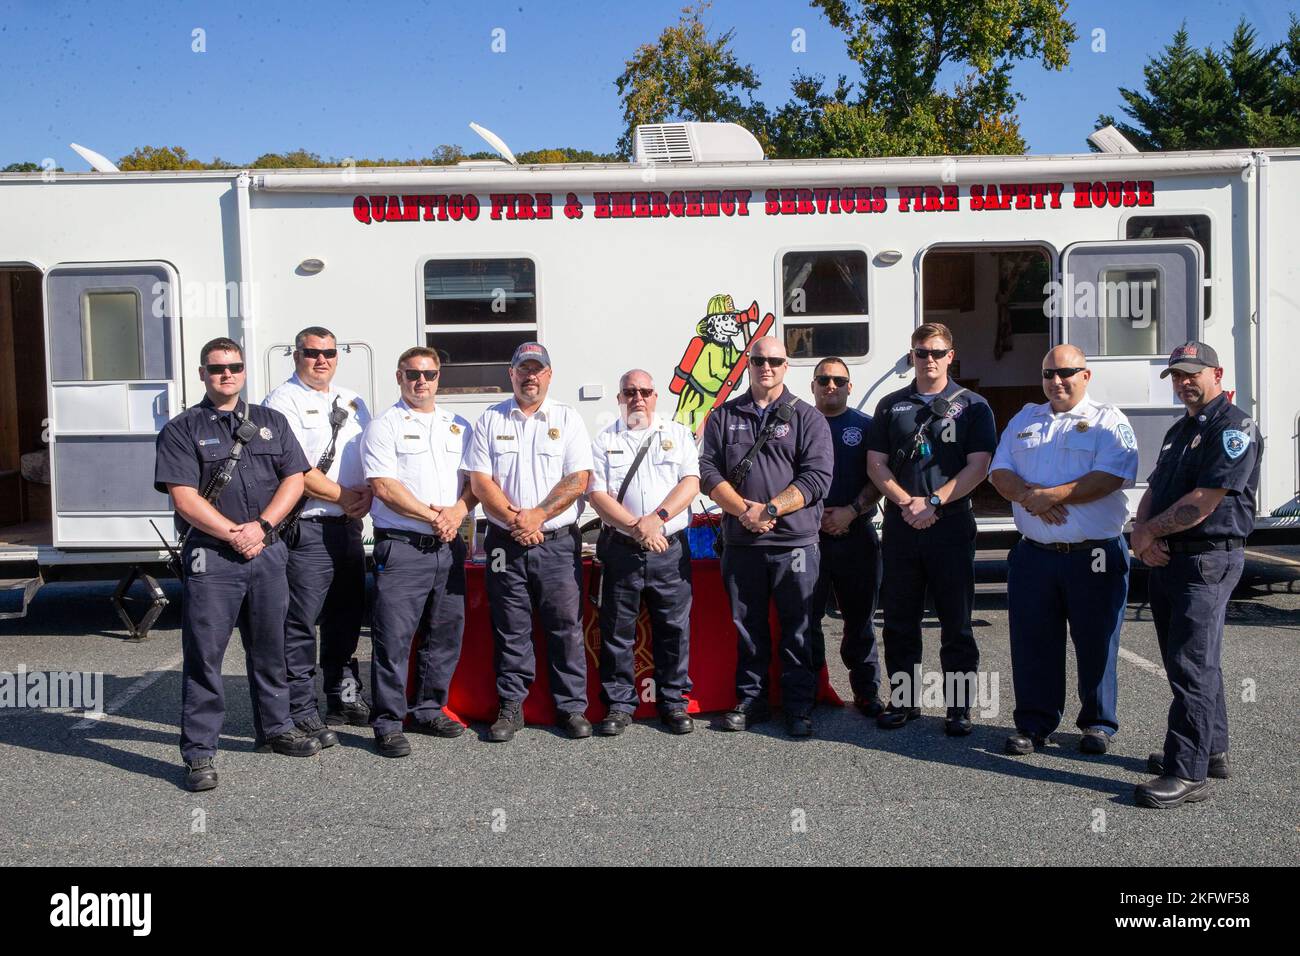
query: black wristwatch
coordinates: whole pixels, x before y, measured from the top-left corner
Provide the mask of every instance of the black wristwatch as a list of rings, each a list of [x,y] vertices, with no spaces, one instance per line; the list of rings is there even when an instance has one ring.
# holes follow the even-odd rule
[[[259,516],[257,522],[264,532],[264,536],[263,543],[268,545],[274,541],[274,527],[265,519]]]
[[[765,512],[768,517],[774,519],[779,518],[779,510],[775,504],[769,501],[765,507]]]
[[[937,494],[931,494],[927,500],[928,504],[935,509],[936,514],[938,514],[942,507],[943,503]]]

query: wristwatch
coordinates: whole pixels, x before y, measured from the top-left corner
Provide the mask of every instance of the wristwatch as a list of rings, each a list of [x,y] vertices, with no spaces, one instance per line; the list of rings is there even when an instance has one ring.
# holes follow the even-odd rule
[[[858,501],[856,499],[848,505],[853,511],[856,516],[861,516],[864,510],[859,505]]]
[[[765,513],[769,518],[776,519],[779,515],[779,510],[775,504],[769,501],[765,507]]]
[[[943,502],[937,494],[931,494],[927,500],[928,504],[937,510],[943,506]]]
[[[665,524],[670,520],[670,515],[667,509],[661,507],[656,510],[655,513]]]
[[[264,544],[271,544],[274,540],[274,527],[266,520],[259,516],[257,522],[264,532]]]

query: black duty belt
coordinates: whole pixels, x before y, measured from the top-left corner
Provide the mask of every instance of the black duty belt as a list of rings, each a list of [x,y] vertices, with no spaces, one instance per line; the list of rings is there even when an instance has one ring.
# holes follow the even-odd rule
[[[375,542],[391,539],[401,540],[422,551],[436,551],[449,542],[444,542],[435,535],[397,529],[375,529]]]
[[[1214,550],[1232,551],[1245,549],[1245,538],[1225,538],[1221,539],[1173,540],[1164,539],[1170,553],[1193,554],[1199,554]]]
[[[573,535],[576,531],[576,524],[571,524],[549,531],[542,532],[543,541],[554,540],[558,538]],[[495,532],[505,536],[512,537],[510,532],[494,524],[489,523],[489,533]]]
[[[1061,552],[1090,551],[1097,548],[1103,548],[1115,539],[1090,539],[1077,542],[1040,542],[1027,537],[1022,537],[1022,541],[1043,550]]]
[[[346,524],[353,520],[348,515],[330,515],[324,514],[322,515],[299,517],[299,521],[320,523],[323,524]]]

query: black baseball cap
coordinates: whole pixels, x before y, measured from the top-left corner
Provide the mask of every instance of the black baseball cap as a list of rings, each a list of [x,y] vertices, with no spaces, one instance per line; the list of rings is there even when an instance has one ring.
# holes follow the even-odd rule
[[[1199,341],[1189,341],[1178,347],[1171,353],[1166,369],[1161,372],[1160,377],[1165,378],[1174,370],[1194,374],[1206,368],[1218,368],[1220,364],[1217,354],[1211,346]]]
[[[551,367],[551,362],[548,351],[539,342],[525,342],[518,346],[514,352],[511,361],[511,368],[518,368],[524,361],[537,361],[545,367]]]

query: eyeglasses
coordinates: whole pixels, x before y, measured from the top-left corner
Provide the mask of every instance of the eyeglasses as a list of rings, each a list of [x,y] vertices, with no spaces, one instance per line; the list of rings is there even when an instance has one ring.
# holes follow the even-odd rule
[[[232,374],[239,374],[244,372],[245,368],[245,363],[241,362],[236,363],[220,364],[208,364],[204,367],[209,376],[218,376],[228,371]]]
[[[406,381],[411,382],[418,382],[422,376],[424,380],[430,382],[436,381],[439,375],[439,369],[403,369],[403,374]]]
[[[321,357],[328,359],[335,359],[339,351],[335,348],[308,348],[304,347],[299,350],[300,354],[304,357],[310,359],[314,359]]]
[[[939,360],[951,352],[952,348],[937,349],[914,348],[912,351],[916,358],[922,359],[931,358],[935,360]]]
[[[843,388],[849,383],[850,379],[846,376],[817,375],[814,379],[819,386],[826,387],[833,382],[838,387]]]
[[[771,366],[773,368],[778,368],[786,363],[786,359],[782,357],[772,357],[757,355],[750,356],[750,362],[757,367]]]
[[[1076,374],[1086,370],[1083,368],[1062,368],[1058,369],[1042,369],[1042,376],[1044,380],[1051,380],[1054,376],[1058,376],[1063,380],[1070,378]]]
[[[638,395],[642,398],[647,400],[655,394],[654,388],[643,388],[627,387],[622,389],[622,395],[629,400],[636,398]]]

